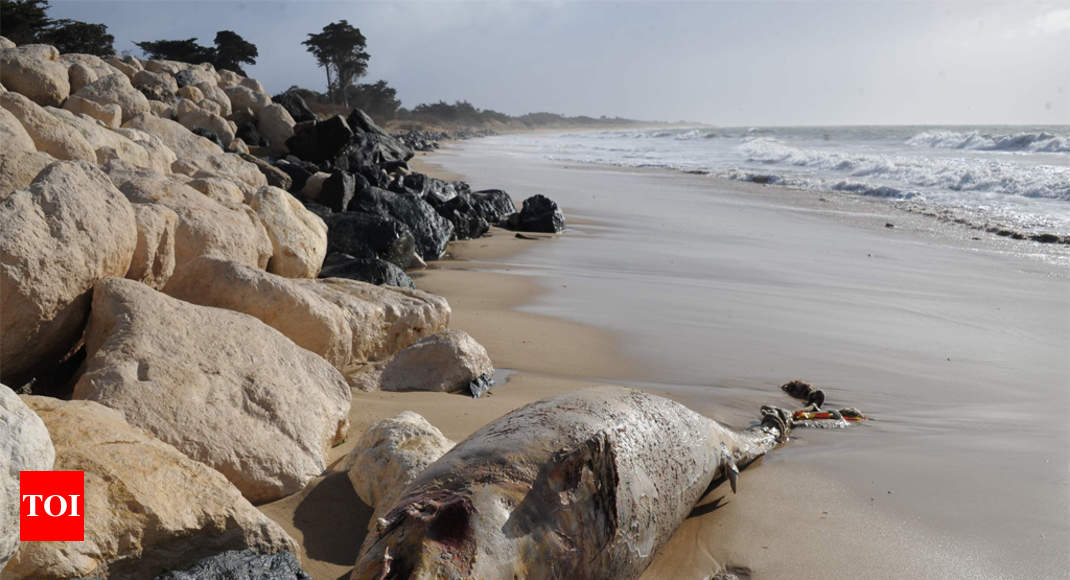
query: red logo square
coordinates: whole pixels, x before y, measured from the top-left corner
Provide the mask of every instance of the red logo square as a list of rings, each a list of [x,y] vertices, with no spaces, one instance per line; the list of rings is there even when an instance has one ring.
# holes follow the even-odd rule
[[[84,471],[20,471],[20,541],[84,541]]]

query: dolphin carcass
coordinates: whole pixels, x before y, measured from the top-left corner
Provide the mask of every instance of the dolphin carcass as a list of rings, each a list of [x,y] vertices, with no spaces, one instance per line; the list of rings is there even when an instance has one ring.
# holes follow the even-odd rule
[[[483,427],[422,471],[368,534],[352,574],[351,579],[570,578],[637,578],[715,480],[726,477],[735,486],[738,469],[770,450],[786,437],[791,419],[783,410],[764,406],[761,423],[741,432],[731,431],[669,399],[626,388],[600,387],[562,395],[525,406]]]

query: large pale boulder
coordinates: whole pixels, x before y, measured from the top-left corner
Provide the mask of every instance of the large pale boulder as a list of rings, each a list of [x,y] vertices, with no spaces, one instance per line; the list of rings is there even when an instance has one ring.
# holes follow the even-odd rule
[[[220,79],[218,85],[223,88],[234,86],[239,84],[244,77],[235,72],[224,69],[218,71]]]
[[[55,118],[81,135],[94,150],[98,164],[104,164],[116,159],[131,166],[165,172],[174,155],[167,155],[165,150],[148,149],[120,132],[103,126],[93,119],[75,114],[68,110],[46,107],[45,110]]]
[[[223,178],[206,176],[207,177],[199,177],[191,180],[186,184],[199,191],[205,195],[227,206],[237,206],[244,203],[245,197],[241,188],[236,184]]]
[[[353,339],[351,326],[346,323],[346,314],[336,305],[288,279],[230,261],[209,257],[201,257],[178,268],[163,291],[169,295],[191,303],[237,311],[253,316],[282,333],[299,346],[319,355],[344,373],[351,364]],[[370,325],[363,330],[368,333],[374,332],[374,328]]]
[[[179,89],[178,85],[174,78],[170,75],[144,70],[140,70],[135,73],[132,79],[133,86],[139,90],[148,98],[152,100],[164,101],[168,101],[174,98],[176,93]]]
[[[14,48],[17,46],[14,42],[0,35],[0,49],[5,49]]]
[[[0,140],[4,145],[3,152],[30,151],[37,151],[34,142],[23,126],[19,121],[18,118],[5,108],[0,108]]]
[[[124,122],[140,114],[150,112],[149,100],[141,92],[134,88],[129,79],[125,75],[113,74],[102,77],[80,89],[76,94],[81,97],[105,104],[114,103],[120,106]]]
[[[137,232],[134,214],[129,202],[94,165],[81,162],[56,162],[42,171],[27,190],[16,191],[0,203],[0,294],[3,298],[0,313],[0,371],[4,377],[17,376],[38,366],[59,360],[80,337],[87,316],[93,284],[107,276],[122,276],[128,270],[137,242]]]
[[[339,279],[314,280],[285,278],[220,259],[202,257],[177,268],[164,290],[167,294],[192,303],[229,309],[252,315],[281,332],[298,345],[323,357],[350,379],[358,376],[371,363],[386,360],[399,350],[419,339],[448,326],[450,308],[443,298],[416,290],[381,287],[351,280]]]
[[[144,69],[152,72],[163,73],[173,76],[190,65],[180,62],[162,59],[149,59],[142,62]]]
[[[104,76],[121,72],[104,59],[98,56],[94,55],[78,53],[67,53],[60,55],[58,60],[69,68],[76,64],[79,64],[93,71],[99,76]],[[116,57],[108,57],[111,59]]]
[[[181,454],[178,450],[128,423],[120,413],[91,401],[65,401],[48,397],[26,396],[22,399],[41,417],[55,446],[55,469],[84,471],[85,541],[75,542],[25,542],[4,571],[4,578],[46,580],[81,577],[118,578],[152,578],[168,569],[183,567],[190,562],[221,551],[247,548],[267,553],[296,551],[296,543],[283,529],[256,509],[218,472]]]
[[[347,456],[343,466],[355,491],[362,501],[380,513],[393,507],[402,492],[425,468],[447,452],[455,443],[447,438],[423,417],[412,411],[404,411],[396,416],[379,421],[371,426],[362,434],[355,447]],[[376,518],[372,517],[369,523],[373,526]]]
[[[61,160],[79,160],[96,162],[96,154],[93,148],[79,132],[49,114],[47,110],[17,92],[0,93],[0,105],[14,116],[32,139],[37,150],[47,153]]]
[[[125,275],[126,279],[136,280],[156,289],[162,288],[173,274],[175,266],[175,243],[178,215],[168,207],[155,203],[134,203],[133,208],[138,231],[137,245],[128,270]]]
[[[294,132],[295,121],[283,106],[274,102],[264,107],[258,115],[257,126],[258,132],[268,140],[270,153],[277,156],[282,156],[287,153],[286,140],[293,136]]]
[[[302,189],[301,195],[307,199],[315,201],[319,199],[324,183],[331,177],[330,173],[318,171],[307,179],[305,184]]]
[[[239,85],[226,88],[224,91],[229,98],[232,109],[235,110],[246,108],[250,109],[254,115],[258,115],[262,109],[271,104],[271,98],[262,92],[259,92],[244,86]]]
[[[194,134],[177,122],[157,117],[151,114],[143,114],[125,123],[124,127],[140,129],[158,137],[178,158],[172,166],[173,171],[196,177],[199,172],[219,175],[234,181],[241,181],[254,190],[267,185],[267,180],[255,165],[241,159],[237,155],[226,153],[217,145],[209,140]]]
[[[217,85],[212,83],[201,83],[194,86],[201,91],[203,95],[203,99],[212,101],[219,105],[219,114],[224,117],[228,117],[232,114],[233,109],[230,99],[224,89]],[[203,100],[199,101],[194,102],[203,103]]]
[[[169,119],[173,119],[174,115],[174,109],[173,105],[161,101],[149,100],[150,110],[153,115],[163,118]]]
[[[41,171],[49,165],[57,160],[46,153],[35,151],[24,151],[16,150],[10,151],[2,150],[0,154],[0,202],[16,190],[27,188]]]
[[[419,390],[426,391],[453,392],[466,389],[472,381],[484,376],[489,376],[493,371],[493,366],[486,349],[465,332],[460,330],[450,329],[424,338],[401,350],[384,368],[380,384],[382,390],[397,391]]]
[[[70,87],[66,65],[58,61],[58,54],[54,47],[43,45],[26,45],[18,48],[0,49],[0,80],[8,89],[22,94],[41,105],[60,106],[70,94]],[[36,47],[47,47],[42,50]]]
[[[268,271],[282,276],[298,278],[313,278],[317,276],[326,254],[327,242],[327,226],[320,217],[308,210],[295,198],[284,190],[270,186],[264,186],[252,198],[249,204],[257,213],[264,224],[273,245],[273,253],[267,267]]]
[[[228,146],[234,136],[234,132],[222,116],[205,110],[190,101],[183,99],[176,107],[176,118],[179,123],[191,131],[198,129],[209,131],[219,138],[224,147]]]
[[[73,398],[93,400],[123,412],[130,423],[146,430],[193,458],[222,472],[251,502],[271,501],[297,491],[324,471],[327,448],[345,438],[351,391],[340,373],[320,357],[300,347],[274,329],[245,314],[190,304],[167,296],[137,282],[112,278],[96,283],[91,314],[86,333],[87,358],[84,373],[75,386]]]
[[[177,90],[177,97],[189,100],[194,103],[199,105],[205,98],[203,91],[192,85],[186,85]]]
[[[145,167],[159,173],[171,173],[171,168],[177,159],[176,154],[157,136],[139,129],[127,127],[120,127],[114,131],[141,146],[147,157]],[[100,155],[98,149],[98,160]]]
[[[68,110],[74,113],[87,115],[101,122],[110,128],[117,128],[121,125],[122,111],[119,105],[113,103],[105,104],[94,101],[75,95],[71,95],[64,104],[64,109]]]
[[[108,56],[106,62],[131,81],[142,68],[117,56]]]
[[[175,267],[203,255],[215,255],[260,269],[266,268],[273,251],[272,243],[257,214],[245,204],[223,205],[174,177],[148,171],[126,168],[113,164],[108,166],[109,176],[119,189],[133,203],[157,203],[172,209],[178,217],[175,233]]]
[[[245,77],[240,79],[238,84],[251,90],[256,93],[264,94],[266,92],[264,88],[260,82],[256,79],[251,77]]]
[[[99,76],[95,70],[83,63],[75,62],[68,65],[68,78],[71,94],[75,93],[79,90],[95,81]]]
[[[188,65],[182,70],[174,74],[179,86],[195,86],[201,84],[206,84],[217,85],[220,79],[219,75],[210,63],[200,63],[202,64]]]
[[[19,547],[20,471],[39,471],[52,470],[55,456],[53,445],[45,425],[38,416],[7,386],[0,384],[0,570],[4,569],[6,563]]]

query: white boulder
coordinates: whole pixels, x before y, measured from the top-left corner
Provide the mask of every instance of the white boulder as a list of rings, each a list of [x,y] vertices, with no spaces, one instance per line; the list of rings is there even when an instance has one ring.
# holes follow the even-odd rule
[[[5,579],[54,580],[85,577],[109,578],[152,578],[170,569],[181,568],[200,558],[226,550],[247,549],[265,553],[297,550],[296,543],[283,529],[257,510],[220,473],[182,454],[172,446],[127,423],[122,414],[91,401],[66,401],[48,397],[26,396],[22,400],[41,417],[55,446],[55,469],[84,471],[85,541],[25,542],[2,573]]]
[[[327,227],[321,218],[307,209],[295,198],[284,190],[271,186],[266,186],[257,191],[249,203],[264,224],[273,245],[273,253],[267,267],[268,271],[282,276],[298,278],[313,278],[317,276],[326,254],[327,244]]]
[[[134,281],[111,278],[97,282],[86,337],[87,357],[85,371],[74,388],[74,398],[92,400],[123,412],[128,422],[146,430],[191,457],[220,471],[252,502],[268,502],[297,491],[325,470],[327,448],[345,438],[351,393],[343,377],[330,364],[251,316],[221,309],[198,306],[166,296]]]
[[[19,546],[20,471],[45,471],[53,469],[55,454],[52,442],[44,423],[9,387],[0,384],[0,570],[4,569],[6,563],[15,553]]]
[[[395,391],[420,390],[425,391],[452,392],[463,390],[474,380],[493,371],[493,366],[486,349],[465,332],[460,330],[450,329],[424,338],[403,349],[389,361],[383,370],[380,384],[382,390]]]
[[[61,359],[81,336],[89,306],[92,287],[100,278],[124,275],[128,270],[137,242],[137,229],[133,211],[128,201],[94,165],[82,162],[56,162],[42,171],[28,189],[14,192],[0,203],[0,294],[3,298],[0,314],[0,370],[4,377],[16,375]]]

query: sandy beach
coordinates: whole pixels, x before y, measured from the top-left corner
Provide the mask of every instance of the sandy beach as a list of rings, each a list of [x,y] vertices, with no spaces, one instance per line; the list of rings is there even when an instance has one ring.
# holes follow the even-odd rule
[[[669,172],[570,166],[501,154],[479,139],[418,159],[417,168],[446,178],[463,176],[476,187],[505,187],[517,201],[540,191],[560,201],[570,221],[566,234],[525,241],[497,228],[486,238],[450,244],[449,257],[414,275],[419,288],[446,296],[453,309],[452,327],[465,329],[483,343],[509,379],[484,400],[443,394],[357,393],[352,413],[354,438],[365,425],[408,408],[423,414],[448,436],[458,440],[495,417],[535,399],[599,383],[631,385],[672,397],[732,427],[746,427],[762,404],[793,405],[776,386],[797,377],[825,388],[831,406],[856,406],[872,420],[847,430],[796,430],[790,443],[744,471],[738,495],[720,487],[707,496],[656,559],[643,578],[707,578],[726,569],[758,578],[852,578],[860,576],[932,578],[1053,577],[1067,568],[1068,460],[1067,328],[1070,300],[1067,272],[995,239],[974,240],[970,232],[943,231],[933,220],[844,196],[824,196]],[[303,543],[303,565],[317,578],[339,578],[352,566],[370,511],[351,491],[342,473],[333,472],[301,493],[261,508]],[[331,452],[336,463],[354,443],[353,438]],[[702,212],[693,221],[679,206]]]

